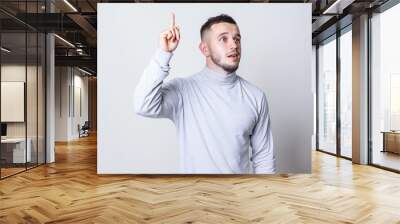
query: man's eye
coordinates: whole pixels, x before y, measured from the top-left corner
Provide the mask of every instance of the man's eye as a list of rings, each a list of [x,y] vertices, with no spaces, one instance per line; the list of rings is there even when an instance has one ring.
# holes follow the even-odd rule
[[[223,40],[221,41],[226,42],[227,40],[227,38],[225,37],[223,37],[219,40]]]

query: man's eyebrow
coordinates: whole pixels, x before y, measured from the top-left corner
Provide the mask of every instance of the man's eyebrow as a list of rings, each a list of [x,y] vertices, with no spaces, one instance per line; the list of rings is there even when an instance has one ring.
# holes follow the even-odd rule
[[[228,34],[228,32],[224,32],[220,34],[216,37],[219,37],[223,35]]]
[[[228,32],[224,32],[220,34],[216,37],[219,37],[223,35],[228,34]],[[237,36],[240,38],[241,38],[241,35],[239,34],[234,35]]]

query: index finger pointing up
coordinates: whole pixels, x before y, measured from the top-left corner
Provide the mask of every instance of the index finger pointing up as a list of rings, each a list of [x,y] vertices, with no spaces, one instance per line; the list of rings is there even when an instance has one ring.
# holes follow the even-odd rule
[[[172,18],[171,28],[173,28],[175,25],[175,15],[176,14],[172,13],[171,12]]]

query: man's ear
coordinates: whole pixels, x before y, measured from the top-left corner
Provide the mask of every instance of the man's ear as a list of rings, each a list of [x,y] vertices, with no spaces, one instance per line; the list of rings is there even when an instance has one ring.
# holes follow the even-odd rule
[[[205,42],[201,41],[199,45],[199,48],[203,55],[207,57],[210,55],[209,52],[207,44]]]

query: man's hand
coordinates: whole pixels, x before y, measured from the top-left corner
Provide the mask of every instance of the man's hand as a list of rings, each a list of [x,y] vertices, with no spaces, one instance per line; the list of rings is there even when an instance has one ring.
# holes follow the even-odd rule
[[[180,34],[179,27],[175,25],[175,15],[176,14],[172,13],[172,21],[169,29],[165,31],[160,34],[160,46],[162,50],[169,52],[173,52],[177,47],[179,43],[180,38]]]

